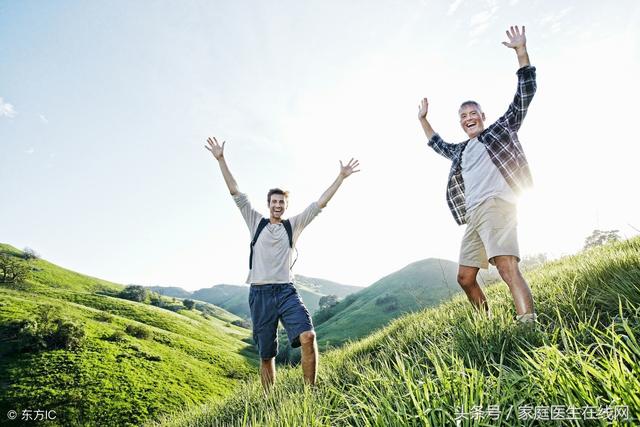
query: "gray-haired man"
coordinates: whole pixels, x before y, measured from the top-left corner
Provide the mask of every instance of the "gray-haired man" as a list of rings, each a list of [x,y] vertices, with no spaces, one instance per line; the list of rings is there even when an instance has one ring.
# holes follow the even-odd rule
[[[525,28],[520,29],[516,26],[507,31],[508,42],[503,42],[504,46],[515,49],[519,63],[517,92],[506,113],[494,123],[485,129],[485,115],[476,101],[466,101],[460,106],[459,113],[460,124],[470,139],[459,144],[447,144],[433,129],[427,119],[428,101],[425,97],[419,107],[419,120],[432,148],[438,153],[452,161],[447,190],[447,201],[456,223],[468,225],[461,244],[458,277],[458,281],[473,305],[480,309],[488,309],[487,300],[477,281],[477,275],[480,268],[488,268],[488,261],[496,266],[502,278],[508,285],[514,300],[518,320],[525,322],[535,321],[533,297],[529,288],[518,267],[520,258],[517,237],[516,196],[525,188],[531,186],[531,177],[527,160],[518,139],[517,134],[536,89],[535,68],[530,65],[526,45]]]

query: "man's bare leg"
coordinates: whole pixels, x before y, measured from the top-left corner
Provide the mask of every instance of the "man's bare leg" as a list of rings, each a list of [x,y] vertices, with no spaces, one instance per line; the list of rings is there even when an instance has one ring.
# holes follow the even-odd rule
[[[301,362],[303,371],[304,380],[306,384],[315,385],[318,360],[318,352],[316,340],[316,336],[314,331],[305,331],[300,335],[301,349],[301,354],[302,358]]]
[[[275,362],[275,358],[271,358],[269,359],[262,359],[260,368],[261,378],[262,385],[265,391],[269,391],[275,382],[276,374]]]
[[[534,311],[534,304],[532,294],[528,285],[521,273],[518,266],[518,261],[516,257],[512,256],[497,256],[493,259],[501,277],[507,284],[513,297],[516,313],[520,316],[527,315],[533,315]],[[524,318],[531,318],[531,316]]]
[[[477,281],[477,275],[479,271],[479,268],[460,265],[458,270],[457,281],[464,291],[472,305],[479,310],[488,311],[489,307],[485,296]]]

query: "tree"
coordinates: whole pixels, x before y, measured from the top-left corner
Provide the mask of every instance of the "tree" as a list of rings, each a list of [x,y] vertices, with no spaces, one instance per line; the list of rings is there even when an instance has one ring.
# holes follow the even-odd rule
[[[619,230],[599,230],[597,229],[592,232],[592,234],[585,239],[584,250],[591,248],[603,245],[611,242],[620,241]]]
[[[138,285],[128,285],[125,289],[120,292],[119,297],[125,299],[138,302],[145,302],[149,295],[149,290],[142,286]]]
[[[0,254],[0,283],[16,284],[25,281],[29,274],[29,267],[24,263],[5,254]]]
[[[194,308],[195,304],[195,303],[193,300],[189,299],[185,299],[184,301],[183,299],[183,304],[188,310],[192,310]]]
[[[327,295],[322,297],[321,297],[319,301],[319,309],[327,309],[332,307],[338,304],[339,300],[337,295]]]
[[[36,251],[31,248],[27,247],[25,247],[23,251],[23,258],[26,260],[38,259],[41,257],[40,256]]]

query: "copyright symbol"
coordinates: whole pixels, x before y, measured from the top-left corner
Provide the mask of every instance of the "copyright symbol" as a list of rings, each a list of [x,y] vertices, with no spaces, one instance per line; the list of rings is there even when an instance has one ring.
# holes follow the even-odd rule
[[[12,420],[16,419],[17,415],[17,412],[15,410],[11,410],[7,412],[7,417]]]

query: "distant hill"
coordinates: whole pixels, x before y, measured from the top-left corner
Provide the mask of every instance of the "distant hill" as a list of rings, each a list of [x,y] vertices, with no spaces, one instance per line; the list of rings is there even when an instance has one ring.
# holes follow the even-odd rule
[[[339,297],[344,297],[348,295],[359,291],[363,289],[363,287],[350,285],[346,285],[323,279],[304,276],[302,275],[295,275],[295,282],[297,286],[306,288],[310,291],[313,291],[324,296],[325,295],[336,295]]]
[[[248,295],[249,287],[245,285],[237,285],[222,284],[202,289],[193,292],[189,292],[177,287],[163,287],[155,286],[149,288],[164,295],[175,297],[194,299],[211,303],[245,319],[249,319],[250,315],[248,303]],[[319,309],[319,301],[323,296],[332,294],[342,297],[361,290],[361,287],[341,284],[327,280],[296,275],[294,283],[311,315]]]
[[[223,308],[237,315],[246,319],[250,319],[250,314],[248,302],[248,297],[249,287],[242,285],[232,285],[220,284],[212,287],[198,290],[192,293],[192,297],[197,300],[206,301]]]
[[[172,297],[185,299],[188,298],[192,298],[192,293],[183,289],[179,287],[173,286],[169,287],[161,286],[148,286],[148,290],[149,289],[162,295]]]
[[[4,418],[9,410],[34,409],[57,410],[57,422],[49,425],[142,425],[148,420],[181,407],[211,402],[229,395],[240,382],[254,376],[257,368],[257,355],[251,343],[250,331],[234,324],[243,324],[240,318],[218,307],[202,303],[189,311],[181,302],[155,295],[151,301],[166,308],[119,298],[124,286],[67,270],[41,259],[25,260],[22,252],[8,245],[0,244],[0,277],[5,277],[6,268],[26,268],[31,276],[16,283],[0,283],[0,413]]]
[[[321,348],[327,345],[341,345],[346,341],[360,338],[384,326],[392,320],[404,314],[436,305],[462,291],[456,280],[458,265],[450,261],[431,258],[415,262],[379,280],[370,286],[344,299],[330,310],[333,315],[327,319],[314,319],[319,344]]]

